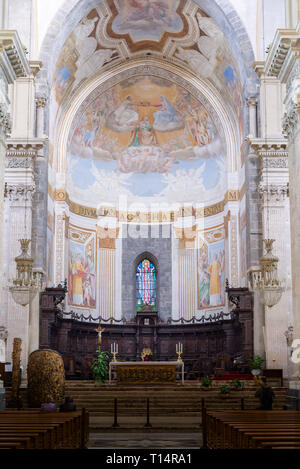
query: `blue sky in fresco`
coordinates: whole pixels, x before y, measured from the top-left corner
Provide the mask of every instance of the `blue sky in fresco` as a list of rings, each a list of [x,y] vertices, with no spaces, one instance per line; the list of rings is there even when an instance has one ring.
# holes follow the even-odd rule
[[[91,171],[93,163],[98,170],[114,171],[116,166],[115,161],[107,162],[84,159],[71,155],[71,158],[75,160],[76,162],[72,169],[72,177],[74,185],[81,189],[87,189],[95,182],[95,178]],[[144,174],[140,173],[133,173],[126,181],[131,185],[127,187],[133,195],[144,197],[148,196],[150,197],[158,194],[167,187],[162,178],[162,174],[152,172],[148,172]],[[177,170],[184,170],[196,169],[205,162],[205,168],[203,174],[203,182],[205,189],[209,190],[216,186],[220,177],[219,168],[217,164],[216,158],[211,158],[207,160],[203,159],[199,159],[192,161],[178,161],[174,163],[171,171],[174,175]]]

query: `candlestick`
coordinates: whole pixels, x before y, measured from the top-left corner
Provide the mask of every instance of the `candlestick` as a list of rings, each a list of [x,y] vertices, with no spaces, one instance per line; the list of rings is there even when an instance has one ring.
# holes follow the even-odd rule
[[[112,343],[111,346],[111,352],[113,356],[113,360],[111,361],[116,362],[117,360],[116,361],[116,356],[118,353],[118,344],[114,343]]]
[[[176,343],[176,352],[178,356],[177,361],[181,362],[182,360],[181,356],[183,352],[183,348],[182,343],[178,343],[177,345]]]

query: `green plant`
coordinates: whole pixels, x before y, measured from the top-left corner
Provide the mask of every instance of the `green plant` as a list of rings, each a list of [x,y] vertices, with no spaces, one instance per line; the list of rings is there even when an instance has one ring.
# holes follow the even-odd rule
[[[237,379],[233,380],[230,384],[231,388],[235,389],[244,388],[244,383],[240,381]]]
[[[226,385],[222,385],[220,388],[220,393],[223,394],[229,394],[231,391],[230,387]]]
[[[207,387],[211,387],[212,385],[212,380],[210,376],[207,375],[205,376],[201,379],[201,382],[202,386]]]
[[[109,372],[109,361],[110,357],[109,353],[105,351],[101,351],[100,347],[98,350],[97,348],[97,357],[93,362],[91,366],[91,371],[92,369],[94,379],[97,381],[103,382],[107,379]]]
[[[264,360],[258,355],[256,355],[249,359],[249,361],[251,369],[255,370],[257,369],[261,369],[264,362]]]

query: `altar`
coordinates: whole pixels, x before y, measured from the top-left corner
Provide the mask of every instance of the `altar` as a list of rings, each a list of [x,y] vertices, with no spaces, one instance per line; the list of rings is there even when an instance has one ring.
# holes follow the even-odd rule
[[[184,361],[162,361],[156,362],[152,361],[130,362],[115,362],[111,361],[109,365],[109,383],[116,382],[120,384],[167,384],[176,383],[177,380],[184,384]]]

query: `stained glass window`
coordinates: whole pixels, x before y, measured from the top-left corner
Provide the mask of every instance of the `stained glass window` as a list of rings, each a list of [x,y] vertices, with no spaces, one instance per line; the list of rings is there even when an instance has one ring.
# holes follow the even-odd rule
[[[153,306],[153,310],[155,308],[156,300],[156,269],[153,263],[147,259],[145,259],[138,264],[136,274],[136,281],[137,303],[137,310],[139,311],[143,305],[148,305]]]

